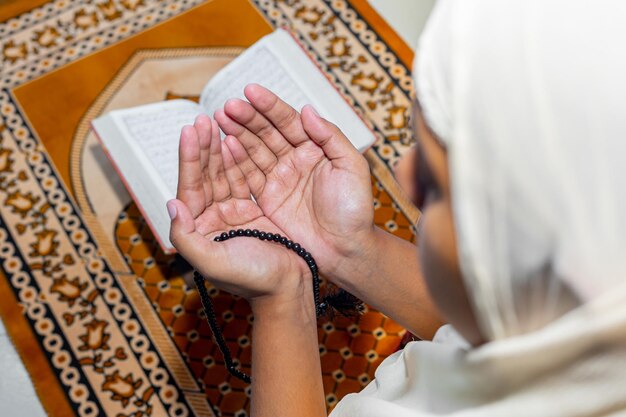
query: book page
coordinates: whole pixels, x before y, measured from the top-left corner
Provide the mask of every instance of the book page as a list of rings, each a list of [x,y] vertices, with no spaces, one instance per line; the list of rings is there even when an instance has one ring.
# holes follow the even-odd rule
[[[287,31],[279,29],[260,40],[219,72],[205,87],[201,95],[200,104],[211,115],[223,106],[226,100],[233,97],[245,99],[243,92],[244,87],[251,83],[257,83],[271,90],[299,112],[305,104],[312,104],[321,116],[336,124],[346,135],[357,149],[363,152],[376,141],[376,136],[325,76],[321,70]]]
[[[265,39],[250,48],[234,61],[218,73],[209,83],[202,93],[200,103],[211,117],[215,111],[222,108],[225,102],[231,98],[238,98],[245,99],[243,92],[244,87],[251,83],[258,83],[273,91],[294,108],[300,110],[304,105],[312,103],[311,99],[305,95],[293,78],[285,69],[276,55],[265,44]]]
[[[159,179],[165,186],[170,198],[175,197],[178,178],[178,148],[181,130],[183,126],[193,124],[196,117],[200,114],[202,109],[195,103],[185,100],[173,100],[112,113],[113,117],[121,130],[134,145],[140,156],[144,155],[147,163],[151,165]]]

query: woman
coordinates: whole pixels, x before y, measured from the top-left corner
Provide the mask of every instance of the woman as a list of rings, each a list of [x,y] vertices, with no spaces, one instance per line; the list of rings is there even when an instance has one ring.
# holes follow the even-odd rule
[[[332,416],[429,416],[445,414],[460,416],[577,416],[626,415],[626,215],[626,194],[621,173],[626,165],[626,120],[619,112],[626,107],[626,54],[622,45],[626,4],[616,1],[555,1],[440,0],[421,40],[415,73],[420,109],[416,109],[419,160],[415,194],[421,206],[419,257],[411,246],[374,227],[368,167],[341,132],[306,106],[299,114],[260,86],[249,86],[245,92],[250,103],[231,99],[215,117],[216,123],[203,116],[183,131],[181,142],[179,192],[167,206],[173,220],[171,238],[180,253],[214,284],[248,298],[255,315],[252,367],[252,414],[266,416],[325,416],[310,275],[305,263],[278,245],[245,238],[213,243],[212,237],[231,228],[257,228],[286,235],[308,248],[327,277],[392,317],[429,342],[414,342],[379,365],[375,380],[360,393],[347,396],[337,406]],[[229,135],[221,147],[216,124]]]

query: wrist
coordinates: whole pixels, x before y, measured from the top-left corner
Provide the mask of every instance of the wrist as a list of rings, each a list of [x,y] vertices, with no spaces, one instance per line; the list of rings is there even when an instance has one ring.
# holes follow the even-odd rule
[[[358,281],[364,280],[368,280],[375,271],[382,251],[381,250],[386,232],[375,226],[372,227],[355,240],[357,242],[350,253],[342,257],[335,268],[332,271],[325,273],[329,280],[340,287],[351,292],[353,287],[358,286]]]
[[[285,277],[285,280],[296,284],[290,286],[275,293],[252,298],[249,301],[255,320],[262,318],[277,320],[291,319],[299,322],[310,321],[316,322],[312,277],[311,273],[307,271],[307,273],[302,273],[295,277]]]

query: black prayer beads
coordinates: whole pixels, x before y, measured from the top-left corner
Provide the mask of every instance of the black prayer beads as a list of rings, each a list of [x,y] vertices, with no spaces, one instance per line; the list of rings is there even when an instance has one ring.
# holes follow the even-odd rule
[[[224,232],[214,238],[214,241],[219,242],[238,237],[253,237],[262,241],[275,242],[296,253],[306,262],[312,274],[314,303],[317,317],[324,316],[331,306],[344,316],[352,316],[363,312],[363,304],[355,297],[343,290],[328,295],[320,302],[320,279],[317,265],[311,254],[300,245],[279,234],[248,229],[238,229]],[[235,377],[247,383],[251,382],[250,376],[241,371],[235,364],[229,349],[218,325],[213,306],[205,286],[203,277],[194,270],[194,280],[199,292],[201,300],[209,326],[214,335],[219,348],[223,355],[227,370]]]
[[[314,298],[316,311],[318,317],[324,314],[327,308],[327,303],[319,301],[319,293],[320,280],[317,265],[311,254],[304,249],[300,244],[295,243],[283,236],[269,232],[265,232],[254,229],[238,229],[236,230],[231,230],[227,233],[225,232],[213,239],[218,242],[241,236],[253,237],[263,241],[272,241],[280,244],[299,255],[307,264],[312,274]]]

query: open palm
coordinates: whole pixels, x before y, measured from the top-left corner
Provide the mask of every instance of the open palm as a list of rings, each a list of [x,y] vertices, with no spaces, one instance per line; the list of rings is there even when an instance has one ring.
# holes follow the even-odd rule
[[[254,197],[265,215],[295,239],[306,245],[318,261],[322,269],[331,279],[340,269],[345,259],[358,256],[364,249],[373,230],[373,205],[368,164],[337,127],[319,117],[313,109],[305,107],[301,115],[268,90],[256,85],[249,85],[245,92],[250,103],[240,100],[229,100],[222,111],[216,112],[215,117],[223,131],[230,135],[225,142],[243,173]]]
[[[185,127],[182,132],[179,153],[179,175],[177,199],[168,202],[168,209],[174,216],[171,231],[171,240],[182,256],[186,258],[199,272],[221,288],[249,299],[270,294],[292,285],[297,286],[299,282],[286,282],[285,277],[298,277],[307,275],[309,269],[296,255],[275,244],[250,238],[238,238],[216,243],[214,237],[233,229],[253,229],[286,235],[275,223],[265,216],[260,208],[250,197],[250,190],[241,171],[227,148],[222,146],[217,125],[205,116],[199,116],[193,127]]]

